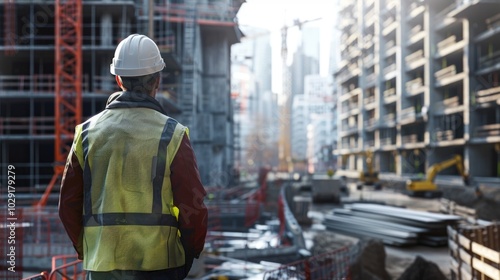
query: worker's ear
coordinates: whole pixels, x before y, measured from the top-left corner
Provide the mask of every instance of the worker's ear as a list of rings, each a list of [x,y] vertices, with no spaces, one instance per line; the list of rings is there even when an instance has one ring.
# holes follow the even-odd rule
[[[154,89],[156,90],[160,87],[159,86],[161,79],[161,74],[158,74],[158,75],[155,81],[154,85]]]
[[[120,76],[116,75],[115,78],[116,81],[119,87],[124,91],[126,91],[126,88],[123,87],[122,81]]]

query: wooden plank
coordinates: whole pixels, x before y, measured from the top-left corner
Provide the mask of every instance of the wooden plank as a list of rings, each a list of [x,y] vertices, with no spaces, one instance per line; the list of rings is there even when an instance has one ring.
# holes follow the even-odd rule
[[[489,95],[497,93],[500,93],[500,87],[493,87],[495,88],[490,88],[483,90],[478,91],[476,95],[480,97]]]
[[[460,268],[459,264],[456,260],[452,259],[451,258],[450,267],[451,274],[456,276],[457,277],[452,277],[452,279],[461,279],[459,273]]]
[[[466,264],[471,265],[471,262],[472,256],[467,252],[461,248],[459,250],[459,256],[461,261]]]
[[[447,226],[447,230],[449,238],[449,239],[456,240],[457,231],[450,226]]]
[[[459,249],[458,245],[453,241],[454,240],[448,239],[448,243],[449,249],[450,251],[455,253],[458,252],[458,247]]]
[[[476,258],[473,258],[473,260],[472,267],[482,273],[494,280],[500,280],[500,270]]]
[[[488,259],[497,264],[500,264],[500,252],[491,249],[475,242],[472,242],[472,252],[481,256]]]
[[[452,268],[458,269],[460,267],[460,263],[456,260],[455,259],[451,259],[451,264],[450,264]]]
[[[471,241],[467,238],[460,234],[457,234],[458,238],[458,243],[464,248],[468,250],[470,250],[470,245]]]
[[[470,215],[476,215],[476,210],[471,208],[457,205],[455,208],[456,208],[457,212],[459,212]]]
[[[471,280],[473,279],[471,271],[472,271],[471,267],[467,264],[462,262],[458,262],[457,260],[453,259],[451,261],[450,267],[451,265],[451,269],[456,275],[460,276],[457,278],[463,280],[469,279]]]
[[[460,269],[460,279],[472,279],[470,280],[475,279],[472,276],[471,272],[467,270],[465,266],[461,266]]]

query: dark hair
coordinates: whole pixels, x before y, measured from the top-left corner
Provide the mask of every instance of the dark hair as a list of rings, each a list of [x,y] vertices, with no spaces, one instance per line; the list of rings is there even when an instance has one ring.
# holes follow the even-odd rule
[[[138,92],[146,94],[153,91],[156,88],[154,88],[156,80],[160,75],[160,72],[158,72],[151,74],[142,76],[132,77],[120,77],[122,82],[123,87],[124,87],[129,91],[134,92]]]

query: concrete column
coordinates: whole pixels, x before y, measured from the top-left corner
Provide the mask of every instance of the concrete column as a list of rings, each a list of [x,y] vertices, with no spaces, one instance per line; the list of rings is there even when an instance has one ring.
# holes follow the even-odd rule
[[[471,167],[471,159],[470,157],[473,151],[468,143],[473,133],[471,126],[471,121],[470,102],[471,96],[474,92],[475,85],[473,81],[474,77],[473,60],[475,56],[473,52],[474,47],[471,36],[472,32],[472,28],[467,19],[463,19],[463,39],[466,43],[463,56],[463,72],[466,74],[463,82],[463,105],[464,109],[463,114],[463,124],[464,128],[463,135],[463,139],[465,140],[464,147],[463,161],[465,172],[469,171]]]
[[[110,92],[113,90],[114,86],[114,85],[113,81],[101,81],[100,89],[106,92]],[[109,77],[110,74],[109,69],[109,63],[101,63],[100,68],[100,76],[103,77]]]
[[[435,26],[442,19],[436,17],[436,7],[428,3],[426,9],[425,20],[428,25],[425,47],[425,52],[428,58],[426,64],[424,73],[426,82],[428,85],[425,90],[424,101],[425,106],[427,106],[427,120],[424,138],[424,142],[426,146],[426,161],[425,165],[427,170],[434,162],[437,161],[433,146],[436,140],[435,135],[436,127],[434,113],[434,105],[438,100],[435,88],[434,86],[436,82],[434,74],[436,69],[437,69],[434,57],[436,53],[436,46],[437,42]]]
[[[405,17],[405,9],[402,8],[402,5],[404,5],[403,1],[399,1],[396,8],[396,22],[398,23],[398,27],[396,31],[396,44],[398,48],[396,55],[396,64],[398,70],[396,74],[396,93],[399,97],[396,103],[396,110],[397,116],[396,121],[400,118],[400,114],[402,109],[406,102],[404,93],[405,89],[404,84],[407,80],[405,73],[405,66],[403,62],[405,61],[406,52],[405,43],[408,38],[404,35],[407,34],[407,25],[404,21]],[[403,157],[400,152],[397,156],[396,165],[396,175],[402,175],[403,171],[402,165]],[[402,146],[402,139],[401,132],[402,134],[401,124],[396,125],[397,130],[396,135],[396,146]]]
[[[424,52],[426,56],[426,63],[424,67],[424,80],[426,83],[424,94],[424,102],[423,106],[427,109],[427,116],[424,115],[424,120],[427,121],[425,126],[424,135],[424,143],[427,147],[430,143],[430,133],[429,129],[430,127],[429,123],[430,121],[429,114],[431,113],[429,109],[431,105],[431,94],[433,87],[433,76],[431,65],[431,61],[433,61],[434,53],[434,47],[430,47],[435,45],[434,30],[434,26],[433,22],[435,10],[430,8],[429,4],[425,4],[426,6],[424,17],[424,30],[426,30],[426,35],[424,41]]]
[[[119,39],[123,39],[130,35],[131,31],[131,27],[129,15],[127,15],[125,6],[123,6],[122,9],[122,15],[120,24],[119,29]]]
[[[109,46],[113,45],[112,42],[113,35],[112,32],[113,25],[112,24],[112,16],[109,14],[104,14],[101,19],[101,28],[100,26],[101,32],[101,46]]]
[[[195,55],[195,69],[200,69],[194,73],[199,73],[198,82],[195,78],[195,94],[197,94],[199,117],[194,119],[198,121],[194,129],[199,130],[196,137],[193,141],[196,148],[200,153],[199,165],[203,183],[206,184],[212,184],[227,185],[231,171],[228,167],[229,158],[228,157],[232,152],[227,151],[233,147],[229,147],[228,139],[232,137],[233,132],[229,120],[230,106],[230,46],[228,41],[222,33],[215,32],[211,33],[207,32],[207,34],[203,34],[203,41],[197,39]],[[209,131],[202,133],[198,133],[207,127]],[[213,136],[209,138],[204,137],[207,134]],[[200,47],[203,43],[203,49]]]

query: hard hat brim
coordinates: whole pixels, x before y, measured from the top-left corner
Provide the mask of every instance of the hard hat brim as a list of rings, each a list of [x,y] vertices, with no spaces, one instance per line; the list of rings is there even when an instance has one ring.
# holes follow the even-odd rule
[[[162,58],[162,60],[161,64],[156,65],[152,67],[131,69],[129,68],[125,69],[121,68],[117,68],[112,64],[110,64],[110,72],[111,74],[120,76],[125,77],[130,77],[143,76],[151,74],[162,71],[165,67],[165,64]]]

